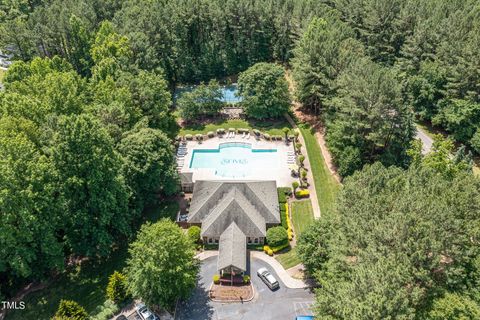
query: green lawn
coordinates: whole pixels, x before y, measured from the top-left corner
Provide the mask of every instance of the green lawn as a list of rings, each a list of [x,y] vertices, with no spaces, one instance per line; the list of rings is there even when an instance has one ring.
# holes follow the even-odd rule
[[[335,200],[337,194],[340,189],[340,185],[330,173],[324,159],[319,145],[315,137],[312,129],[308,126],[304,124],[300,124],[299,127],[304,138],[313,175],[315,183],[315,186],[319,204],[321,210],[322,216],[327,217],[332,214]]]
[[[314,218],[313,211],[310,199],[300,201],[295,201],[291,203],[291,212],[292,220],[295,232],[295,236],[297,239],[307,226],[314,222]],[[301,262],[296,253],[295,247],[286,251],[282,253],[276,255],[276,259],[280,262],[285,269],[293,267]]]
[[[296,253],[296,249],[294,248],[286,249],[286,251],[278,254],[275,257],[285,269],[288,269],[297,265],[301,262]]]
[[[291,202],[291,212],[292,220],[296,237],[298,238],[301,234],[309,225],[313,223],[314,219],[313,211],[312,206],[310,199],[306,199],[308,200],[297,201]]]
[[[230,128],[239,129],[239,128],[256,129],[267,133],[271,135],[284,135],[282,128],[286,127],[291,128],[290,124],[284,119],[282,118],[278,120],[267,120],[263,121],[247,120],[224,120],[212,122],[213,123],[187,125],[186,127],[180,129],[179,135],[192,134],[199,134],[197,133],[205,134],[210,131],[215,132],[218,128],[223,128],[227,130]]]
[[[122,269],[125,265],[126,259],[128,255],[127,248],[127,244],[123,244],[121,247],[114,251],[108,259],[94,263],[87,262],[82,264],[82,266],[61,274],[61,276],[45,289],[28,295],[24,300],[26,305],[26,309],[15,312],[9,312],[6,319],[11,320],[30,319],[34,320],[39,319],[50,319],[55,313],[59,303],[60,299],[70,299],[76,301],[85,308],[92,318],[106,318],[99,315],[106,312],[104,305],[115,311],[116,306],[108,306],[108,302],[105,296],[105,291],[109,276],[113,271]],[[172,217],[178,210],[178,206],[176,202],[171,201],[159,206],[154,209],[146,210],[144,217],[144,221],[149,221],[153,222],[162,217]]]

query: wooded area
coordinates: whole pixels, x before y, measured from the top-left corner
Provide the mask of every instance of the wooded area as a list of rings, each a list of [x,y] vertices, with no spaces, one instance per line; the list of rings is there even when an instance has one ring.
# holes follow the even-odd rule
[[[245,72],[239,77],[240,91],[244,95],[273,86],[274,95],[257,95],[245,104],[251,118],[281,116],[288,108],[287,86],[278,74],[290,68],[296,84],[296,99],[317,116],[326,130],[326,141],[340,175],[347,178],[332,221],[321,220],[302,236],[304,263],[325,287],[318,290],[318,314],[330,319],[459,319],[448,314],[445,305],[451,303],[468,319],[479,317],[479,231],[478,180],[471,175],[471,153],[480,154],[480,3],[476,0],[190,0],[13,0],[0,3],[0,47],[15,54],[15,61],[3,78],[5,89],[0,92],[0,277],[0,297],[14,295],[20,284],[48,277],[64,268],[68,256],[107,257],[116,244],[131,238],[144,208],[176,193],[178,183],[172,139],[179,133],[170,94],[177,85],[204,82]],[[432,156],[421,156],[418,144],[412,143],[417,120],[441,127],[455,141],[437,139]],[[195,95],[180,103],[184,118],[216,114],[221,107],[212,94],[212,110],[195,110]],[[219,84],[213,81],[194,94],[202,94]]]

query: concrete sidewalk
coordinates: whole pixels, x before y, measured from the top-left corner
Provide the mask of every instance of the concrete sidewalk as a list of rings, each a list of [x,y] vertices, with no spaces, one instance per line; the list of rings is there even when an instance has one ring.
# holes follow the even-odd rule
[[[321,211],[319,206],[315,183],[307,150],[306,145],[304,138],[299,129],[289,114],[285,114],[286,118],[291,125],[299,134],[298,138],[300,143],[302,144],[302,154],[305,155],[305,159],[304,164],[306,168],[310,168],[307,171],[307,178],[310,184],[308,189],[310,193],[310,197],[314,216],[315,219],[319,219],[321,216]]]
[[[218,254],[218,250],[207,250],[199,253],[194,257],[198,259],[201,261],[206,259],[210,257],[217,256]]]

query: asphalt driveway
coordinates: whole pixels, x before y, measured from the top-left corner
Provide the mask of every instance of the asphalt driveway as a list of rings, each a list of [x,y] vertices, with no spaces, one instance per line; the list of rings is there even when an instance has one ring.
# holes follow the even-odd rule
[[[285,287],[281,280],[270,266],[265,262],[257,259],[247,260],[247,267],[252,274],[251,279],[256,292],[255,297],[252,301],[243,303],[219,303],[210,301],[208,297],[208,291],[212,282],[212,277],[216,273],[217,255],[202,261],[200,276],[196,287],[191,297],[186,301],[180,302],[177,307],[176,319],[181,320],[205,320],[209,319],[218,320],[247,320],[251,319],[255,320],[284,319],[286,320],[293,319],[298,315],[312,315],[310,308],[314,299],[314,294],[307,289],[290,289]],[[271,291],[256,274],[256,270],[262,267],[268,268],[280,283],[280,288],[275,291]]]

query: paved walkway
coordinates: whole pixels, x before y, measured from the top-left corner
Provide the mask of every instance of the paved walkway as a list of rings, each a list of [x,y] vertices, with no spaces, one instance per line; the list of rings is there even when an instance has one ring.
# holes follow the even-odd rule
[[[206,259],[210,257],[217,256],[218,254],[218,250],[206,250],[199,253],[194,257],[198,259],[201,261]]]
[[[432,148],[433,140],[425,131],[417,126],[416,129],[416,137],[414,138],[421,140],[422,144],[422,153],[425,154],[429,153],[430,152]]]
[[[309,189],[312,206],[313,211],[315,219],[321,218],[321,211],[318,203],[315,182],[313,176],[306,146],[304,138],[299,129],[289,114],[285,114],[286,118],[290,124],[299,134],[298,138],[302,146],[302,152],[305,156],[305,160],[304,163],[305,167],[310,168],[307,172],[307,178],[310,183]]]

